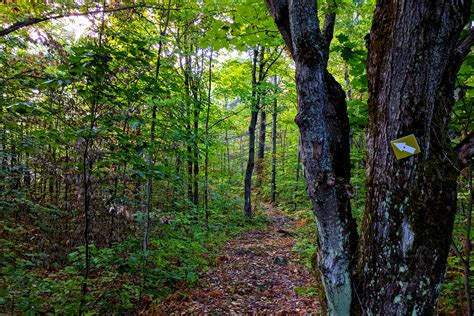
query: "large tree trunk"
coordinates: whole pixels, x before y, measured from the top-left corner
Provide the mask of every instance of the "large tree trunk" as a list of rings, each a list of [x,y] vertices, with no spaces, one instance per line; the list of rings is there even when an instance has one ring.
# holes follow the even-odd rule
[[[460,33],[468,18],[470,4],[457,1],[412,0],[395,3],[379,1],[375,11],[369,45],[368,73],[369,79],[369,121],[367,151],[367,182],[368,194],[360,253],[360,288],[363,310],[369,314],[400,315],[414,314],[419,315],[433,314],[445,272],[456,206],[457,161],[447,135],[451,111],[454,103],[453,94],[455,76],[460,65],[460,61],[455,49]],[[414,133],[421,148],[420,154],[398,161],[389,146],[390,141]]]
[[[318,259],[318,264],[328,301],[329,314],[344,315],[350,312],[352,289],[351,274],[354,267],[357,241],[356,225],[351,213],[348,192],[350,176],[349,149],[349,128],[343,90],[329,73],[325,72],[323,76],[325,82],[317,83],[310,79],[314,69],[308,71],[303,71],[301,76],[297,76],[297,87],[302,91],[307,91],[305,85],[309,84],[313,87],[319,87],[320,91],[313,94],[306,94],[300,93],[298,97],[299,110],[296,119],[301,135],[301,152],[308,193],[313,203],[313,211],[316,216],[319,240]],[[330,98],[323,103],[318,99],[325,94]],[[318,111],[310,110],[316,107],[322,109]],[[325,122],[326,124],[314,124],[314,122]]]
[[[300,146],[308,193],[313,203],[313,210],[317,220],[319,240],[318,263],[328,302],[329,313],[333,315],[346,315],[350,312],[352,291],[351,273],[353,269],[357,238],[356,226],[351,213],[347,189],[350,177],[349,148],[349,126],[344,93],[341,87],[326,70],[330,42],[335,19],[335,15],[331,14],[326,18],[324,30],[320,31],[316,5],[316,1],[298,0],[289,1],[279,0],[266,0],[267,4],[295,62],[296,74],[296,85],[298,97],[298,113],[295,120],[300,130],[301,140]]]
[[[370,35],[368,67],[369,87],[369,132],[367,154],[367,178],[368,196],[357,270],[353,270],[357,238],[348,202],[349,158],[348,124],[344,96],[340,86],[326,70],[329,43],[332,37],[335,14],[327,14],[322,33],[319,26],[315,1],[299,0],[265,0],[295,62],[299,110],[296,120],[301,134],[301,152],[309,196],[313,202],[320,242],[318,261],[331,315],[347,315],[351,312],[372,315],[425,315],[433,313],[444,273],[452,229],[456,202],[456,158],[447,138],[447,128],[453,104],[453,92],[455,76],[474,39],[472,30],[462,43],[457,43],[462,27],[467,23],[471,1],[378,1]],[[416,136],[421,148],[420,155],[397,161],[390,147],[390,141],[411,134]]]

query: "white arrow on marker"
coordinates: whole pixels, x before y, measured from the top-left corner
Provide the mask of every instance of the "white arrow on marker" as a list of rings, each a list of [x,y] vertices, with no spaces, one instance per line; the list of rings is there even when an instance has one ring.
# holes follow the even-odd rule
[[[403,152],[404,151],[409,153],[413,155],[416,150],[416,148],[410,146],[403,142],[401,143],[394,143],[394,144],[399,150]]]

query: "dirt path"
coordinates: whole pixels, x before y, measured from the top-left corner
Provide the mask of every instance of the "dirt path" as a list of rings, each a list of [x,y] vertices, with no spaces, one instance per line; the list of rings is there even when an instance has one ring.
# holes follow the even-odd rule
[[[222,251],[219,264],[205,273],[201,278],[199,286],[190,290],[178,292],[167,300],[149,310],[149,315],[164,314],[180,315],[185,314],[210,314],[214,315],[233,314],[296,314],[317,313],[318,307],[315,297],[297,294],[294,289],[311,287],[314,283],[314,279],[305,266],[297,262],[297,255],[292,251],[292,247],[295,242],[294,238],[288,234],[286,230],[291,224],[289,219],[269,206],[264,207],[273,222],[267,229],[247,232],[240,238],[228,241]]]

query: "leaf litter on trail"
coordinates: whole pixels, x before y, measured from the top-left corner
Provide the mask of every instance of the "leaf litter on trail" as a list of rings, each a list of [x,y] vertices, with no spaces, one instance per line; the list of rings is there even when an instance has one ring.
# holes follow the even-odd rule
[[[248,231],[239,238],[228,241],[223,248],[218,259],[218,265],[203,274],[197,287],[176,293],[160,303],[151,307],[146,313],[150,315],[166,315],[207,314],[217,315],[228,314],[232,315],[243,314],[266,314],[287,315],[318,314],[319,309],[317,298],[306,293],[305,289],[313,288],[315,284],[315,279],[304,265],[298,262],[297,256],[292,250],[295,240],[287,228],[291,219],[278,213],[273,207],[268,205],[265,209],[272,221],[271,225],[263,230]]]

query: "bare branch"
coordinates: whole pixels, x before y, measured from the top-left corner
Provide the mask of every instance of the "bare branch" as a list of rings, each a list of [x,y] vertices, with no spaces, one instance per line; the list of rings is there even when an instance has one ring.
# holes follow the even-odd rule
[[[45,17],[32,18],[22,21],[17,22],[1,30],[0,31],[0,36],[4,36],[9,34],[19,29],[29,26],[33,25],[50,20],[54,20],[66,17],[82,16],[92,14],[105,13],[109,13],[127,10],[130,10],[138,8],[152,8],[164,10],[168,10],[168,8],[164,8],[160,7],[141,4],[137,5],[116,8],[101,10],[90,11],[84,12],[79,12],[63,14],[54,15]],[[169,10],[179,10],[175,8]]]
[[[271,59],[270,63],[266,68],[264,71],[262,78],[264,79],[266,76],[268,72],[273,65],[280,57],[281,56],[284,49],[283,47],[280,49],[277,47],[275,51],[272,55],[277,55],[272,59]]]
[[[452,241],[451,245],[456,255],[460,260],[464,267],[465,265],[466,267],[467,263],[464,258],[457,246],[455,244],[453,240]]]

